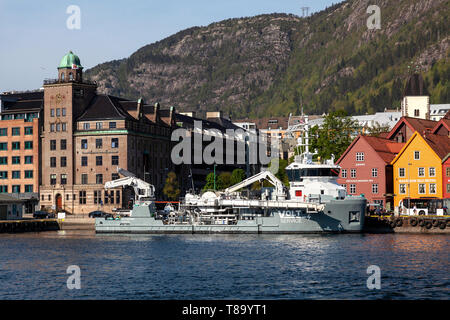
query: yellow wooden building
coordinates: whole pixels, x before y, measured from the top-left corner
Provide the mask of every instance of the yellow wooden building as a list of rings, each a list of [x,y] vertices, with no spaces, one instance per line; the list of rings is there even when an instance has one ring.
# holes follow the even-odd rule
[[[443,194],[442,183],[442,160],[450,151],[450,139],[445,136],[440,136],[429,133],[420,134],[416,131],[410,138],[391,163],[393,167],[394,206],[398,207],[401,201],[406,198],[416,199],[419,198],[442,198]]]

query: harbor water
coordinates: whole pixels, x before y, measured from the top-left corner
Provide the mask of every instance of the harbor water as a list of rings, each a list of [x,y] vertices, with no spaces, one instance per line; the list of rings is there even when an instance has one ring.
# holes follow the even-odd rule
[[[450,237],[446,235],[392,234],[268,235],[100,235],[88,230],[69,230],[37,233],[0,234],[0,299],[275,299],[450,299],[449,258]],[[381,273],[380,289],[368,289],[367,280],[372,274],[367,272],[368,266],[378,266]],[[80,271],[80,289],[69,289],[66,282],[73,273],[67,273],[68,266],[78,266]]]

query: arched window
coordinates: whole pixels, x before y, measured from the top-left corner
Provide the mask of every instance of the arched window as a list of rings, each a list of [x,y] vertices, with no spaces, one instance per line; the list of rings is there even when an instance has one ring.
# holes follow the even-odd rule
[[[69,74],[69,80],[72,81],[73,79],[73,75],[71,71]]]
[[[65,79],[65,74],[63,73],[61,73],[61,80],[64,81]]]

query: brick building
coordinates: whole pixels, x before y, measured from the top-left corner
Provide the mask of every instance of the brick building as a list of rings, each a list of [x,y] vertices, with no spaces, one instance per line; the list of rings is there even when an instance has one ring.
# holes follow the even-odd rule
[[[40,114],[43,104],[43,91],[39,90],[38,91],[26,92],[4,93],[0,95],[1,104],[0,123],[0,193],[6,194],[20,199],[24,201],[25,212],[29,213],[33,212],[38,202],[38,197],[40,178],[40,141],[39,137],[40,123]]]
[[[72,213],[81,214],[100,209],[108,212],[127,203],[132,196],[130,189],[104,190],[104,182],[118,178],[116,168],[121,167],[154,184],[157,194],[161,193],[165,177],[172,168],[170,162],[172,110],[159,110],[159,104],[152,106],[144,104],[142,100],[134,101],[107,95],[96,94],[97,85],[93,82],[84,80],[80,59],[70,51],[62,60],[58,68],[58,79],[44,81],[44,100],[41,136],[42,150],[42,179],[40,189],[40,203],[43,207],[65,210]]]

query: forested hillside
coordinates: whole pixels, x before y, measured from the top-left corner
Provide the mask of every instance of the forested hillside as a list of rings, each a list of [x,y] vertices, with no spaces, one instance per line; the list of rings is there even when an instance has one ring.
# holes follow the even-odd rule
[[[206,27],[196,27],[185,30],[158,42],[142,47],[128,58],[101,64],[87,71],[87,77],[98,82],[100,92],[134,98],[143,97],[147,103],[159,102],[164,106],[176,106],[178,110],[191,111],[222,110],[235,118],[280,115],[299,112],[301,104],[306,112],[316,114],[343,109],[352,114],[368,113],[399,106],[405,79],[410,71],[418,70],[423,74],[431,97],[431,103],[450,103],[450,39],[448,21],[450,14],[450,1],[440,0],[352,0],[337,4],[311,16],[304,18],[292,15],[276,14],[234,19],[214,23]],[[368,30],[366,23],[368,18],[367,7],[376,3],[381,9],[381,30]]]

